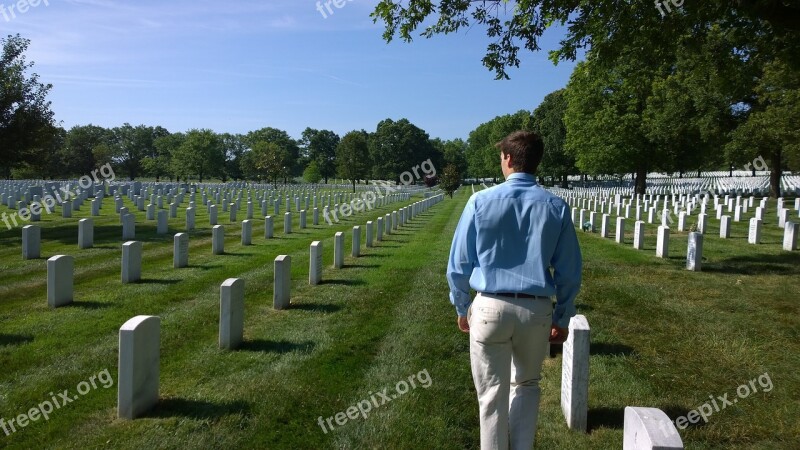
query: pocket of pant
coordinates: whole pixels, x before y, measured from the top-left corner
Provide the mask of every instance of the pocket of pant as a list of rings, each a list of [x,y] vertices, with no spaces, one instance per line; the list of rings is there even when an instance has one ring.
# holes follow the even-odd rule
[[[473,307],[472,316],[472,321],[479,321],[484,324],[493,323],[499,323],[501,315],[500,311],[490,307],[484,306]]]

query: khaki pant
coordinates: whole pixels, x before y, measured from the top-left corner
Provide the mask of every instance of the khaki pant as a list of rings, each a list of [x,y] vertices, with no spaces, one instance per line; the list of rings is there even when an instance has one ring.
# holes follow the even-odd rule
[[[469,309],[471,368],[479,402],[481,450],[497,449],[528,450],[533,446],[537,425],[540,391],[539,384],[543,362],[546,356],[552,316],[552,301],[548,298],[521,298],[493,296],[479,293]]]

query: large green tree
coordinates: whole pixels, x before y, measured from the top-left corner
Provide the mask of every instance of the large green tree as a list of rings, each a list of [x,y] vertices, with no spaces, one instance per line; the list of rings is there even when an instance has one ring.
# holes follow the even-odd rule
[[[104,145],[109,146],[113,137],[110,131],[102,127],[89,124],[84,126],[75,126],[68,131],[65,138],[64,145],[61,151],[65,169],[68,174],[74,176],[80,176],[88,174],[94,169],[102,165],[102,163],[98,164],[95,155],[96,149],[100,148]]]
[[[134,180],[143,173],[142,161],[145,157],[157,157],[158,155],[153,141],[169,134],[168,130],[159,126],[155,127],[151,127],[143,125],[133,126],[126,122],[123,126],[112,129],[113,137],[113,147],[116,161],[128,176],[130,180]]]
[[[340,141],[340,137],[335,132],[328,130],[318,130],[310,128],[306,128],[303,132],[300,141],[303,147],[305,157],[309,163],[314,162],[320,175],[324,178],[326,185],[329,178],[335,176],[336,172],[336,149]]]
[[[0,57],[0,150],[0,171],[5,178],[10,177],[12,168],[35,159],[52,158],[53,155],[41,154],[52,149],[51,143],[60,138],[54,122],[51,104],[46,97],[53,85],[40,83],[38,75],[30,71],[34,64],[27,62],[24,54],[30,44],[29,40],[16,35],[0,39],[2,50]]]
[[[659,38],[649,49],[673,45],[677,38],[689,30],[696,29],[716,20],[723,20],[733,26],[743,21],[764,23],[778,39],[795,39],[800,31],[800,3],[781,0],[714,0],[683,2],[680,8],[673,8],[668,12],[649,1],[635,2],[619,0],[585,2],[572,0],[516,0],[511,8],[506,0],[487,0],[481,1],[455,0],[381,0],[372,13],[372,18],[385,24],[383,38],[388,42],[397,37],[407,42],[412,40],[416,31],[422,26],[419,35],[428,38],[438,34],[448,34],[477,27],[484,28],[489,42],[483,60],[484,66],[495,72],[497,78],[508,78],[507,69],[520,65],[519,50],[540,51],[540,37],[549,27],[562,26],[566,28],[560,47],[550,54],[553,60],[575,59],[581,49],[591,47],[601,59],[618,56],[628,43],[642,33],[658,34]]]
[[[370,135],[369,144],[369,151],[371,159],[372,170],[370,175],[373,179],[392,180],[399,181],[399,177],[403,172],[410,171],[416,166],[429,159],[434,163],[442,159],[437,149],[433,146],[427,133],[406,119],[396,121],[385,119],[379,123],[375,132]]]
[[[181,144],[172,154],[172,164],[173,172],[179,177],[186,180],[196,176],[202,184],[204,179],[216,176],[221,176],[224,169],[225,158],[222,140],[218,135],[211,130],[205,129],[192,129],[186,133],[185,138]]]
[[[352,131],[346,134],[341,140],[336,150],[337,172],[343,178],[351,180],[354,193],[357,180],[366,179],[369,175],[370,158],[369,139],[369,135],[365,130],[359,131]]]
[[[577,173],[574,156],[565,151],[566,129],[564,122],[567,106],[565,90],[561,89],[547,95],[542,102],[534,111],[532,117],[532,130],[541,136],[544,146],[544,155],[537,175],[551,177],[560,181],[562,187],[566,188],[568,184],[568,175],[572,175]]]
[[[252,149],[256,143],[262,142],[275,144],[284,151],[282,160],[283,164],[280,168],[285,172],[281,175],[285,178],[291,176],[297,176],[301,175],[304,168],[298,162],[300,158],[300,150],[297,141],[291,138],[287,132],[275,128],[268,127],[249,132],[242,141]]]

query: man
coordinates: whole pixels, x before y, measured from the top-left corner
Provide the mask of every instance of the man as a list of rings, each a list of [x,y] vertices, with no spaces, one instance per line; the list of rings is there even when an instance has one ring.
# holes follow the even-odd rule
[[[543,156],[543,143],[536,133],[516,131],[495,145],[500,149],[501,167],[507,182],[472,195],[463,212],[452,242],[447,274],[450,290],[450,299],[456,308],[458,329],[470,333],[470,355],[473,378],[479,400],[481,449],[529,449],[533,446],[536,430],[540,395],[539,384],[548,341],[563,342],[567,335],[570,318],[575,315],[574,300],[580,288],[582,259],[568,205],[561,199],[540,187],[535,181],[534,174]],[[470,288],[479,292],[471,305]],[[554,310],[551,297],[555,295],[557,302]]]

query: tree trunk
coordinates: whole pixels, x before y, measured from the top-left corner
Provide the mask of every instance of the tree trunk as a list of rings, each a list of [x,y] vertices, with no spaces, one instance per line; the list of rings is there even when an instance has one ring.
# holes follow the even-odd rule
[[[567,174],[563,174],[561,178],[561,187],[566,189],[567,187],[568,189],[568,176]]]
[[[781,187],[782,171],[781,158],[782,154],[780,149],[779,149],[772,153],[771,162],[772,168],[770,174],[770,197],[776,198],[781,196]]]
[[[644,168],[637,168],[635,175],[635,193],[637,194],[644,195],[646,192],[646,180],[647,170]]]

